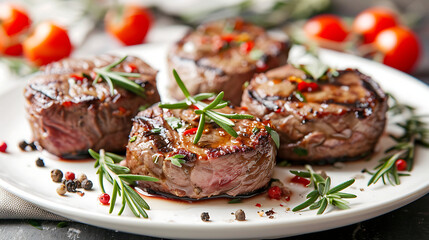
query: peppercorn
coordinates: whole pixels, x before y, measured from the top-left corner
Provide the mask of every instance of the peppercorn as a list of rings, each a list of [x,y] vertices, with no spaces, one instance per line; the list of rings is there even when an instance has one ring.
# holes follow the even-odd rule
[[[72,172],[66,172],[65,177],[66,180],[74,180],[75,178],[75,174]]]
[[[65,185],[67,189],[68,192],[76,192],[76,183],[72,180],[67,180]]]
[[[22,151],[26,151],[26,147],[28,146],[28,143],[24,140],[18,143],[20,144],[18,145],[19,147]]]
[[[66,191],[66,186],[63,184],[61,184],[56,190],[59,195],[65,195]]]
[[[245,219],[245,212],[241,209],[240,209],[236,211],[235,214],[235,219],[239,221],[244,221]]]
[[[206,222],[210,221],[210,217],[208,212],[205,212],[201,213],[201,220],[205,222]]]
[[[36,151],[37,150],[37,146],[36,146],[35,142],[32,142],[28,143],[28,145],[31,149],[32,151]]]
[[[75,179],[73,180],[76,185],[76,188],[81,188],[81,182],[77,179]]]
[[[40,167],[44,167],[45,165],[43,159],[39,158],[38,158],[35,163],[36,163],[36,166]]]
[[[86,190],[91,190],[93,186],[93,184],[91,180],[86,179],[81,182],[81,186]]]
[[[78,178],[77,178],[81,183],[88,178],[87,177],[85,174],[80,174]]]
[[[63,177],[63,175],[62,171],[58,169],[55,169],[51,171],[51,177],[54,182],[61,182]]]

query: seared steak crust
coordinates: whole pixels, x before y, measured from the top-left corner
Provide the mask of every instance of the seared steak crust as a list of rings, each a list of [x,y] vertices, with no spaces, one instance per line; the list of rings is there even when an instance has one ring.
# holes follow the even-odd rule
[[[186,130],[198,127],[199,116],[195,114],[193,110],[167,110],[154,106],[138,114],[134,119],[134,124],[130,136],[135,141],[130,141],[127,147],[126,164],[133,174],[149,175],[161,180],[157,182],[139,182],[139,186],[147,190],[170,194],[174,196],[198,199],[220,195],[235,196],[254,192],[259,189],[264,188],[268,183],[273,173],[275,162],[276,149],[269,134],[265,129],[263,124],[254,120],[233,120],[237,124],[234,128],[239,135],[236,139],[227,133],[215,123],[206,123],[204,133],[197,145],[193,144],[194,134],[186,134]],[[185,155],[184,161],[179,168],[166,158],[179,154]],[[166,121],[175,118],[180,121],[181,127],[175,129]],[[226,108],[219,110],[228,113],[232,113],[232,109]]]
[[[242,22],[239,18],[220,21],[200,25],[195,31],[191,31],[173,46],[168,55],[168,65],[170,73],[175,68],[179,74],[192,95],[203,92],[225,92],[225,98],[235,104],[239,104],[241,99],[243,83],[250,80],[256,72],[261,72],[269,69],[274,68],[286,63],[289,49],[289,44],[284,41],[280,41],[268,36],[264,29],[251,24]],[[181,91],[176,86],[174,78],[171,73],[170,78],[169,92],[172,97],[178,99],[183,99],[184,97]]]
[[[112,96],[110,93],[108,85],[104,82],[92,85],[92,79],[84,78],[82,73],[94,76],[93,69],[105,66],[119,60],[117,56],[107,55],[83,59],[75,59],[71,58],[52,63],[42,68],[40,73],[30,80],[24,90],[28,119],[33,133],[33,137],[44,149],[53,154],[65,158],[77,158],[86,157],[89,147],[97,151],[102,148],[107,151],[116,152],[125,151],[129,132],[132,126],[131,118],[137,114],[139,106],[150,105],[160,100],[156,85],[156,71],[140,59],[133,57],[129,57],[121,64],[113,69],[116,71],[131,71],[143,74],[139,79],[131,79],[145,88],[145,99],[117,86]]]
[[[242,99],[242,106],[247,107],[250,113],[265,120],[270,120],[280,136],[281,142],[278,158],[294,162],[323,164],[362,158],[372,152],[385,127],[387,106],[387,97],[375,81],[354,69],[347,69],[339,72],[338,76],[325,81],[319,81],[319,90],[310,92],[301,92],[306,101],[302,101],[297,93],[297,82],[307,78],[304,72],[290,65],[286,65],[256,76],[245,90]]]

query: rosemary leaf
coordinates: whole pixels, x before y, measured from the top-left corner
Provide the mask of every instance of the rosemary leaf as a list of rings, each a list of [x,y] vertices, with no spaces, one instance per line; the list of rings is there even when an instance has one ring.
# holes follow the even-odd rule
[[[200,117],[200,119],[197,131],[193,141],[194,144],[197,144],[200,139],[202,135],[204,130],[205,120],[205,114],[201,114]]]

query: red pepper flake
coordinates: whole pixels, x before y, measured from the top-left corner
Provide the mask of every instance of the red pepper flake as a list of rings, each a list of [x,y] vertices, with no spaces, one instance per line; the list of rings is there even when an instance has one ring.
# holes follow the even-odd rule
[[[70,77],[71,78],[75,79],[77,81],[81,82],[86,78],[81,75],[73,74],[71,74]]]
[[[121,114],[125,114],[127,111],[125,108],[121,107],[118,108],[118,109]]]
[[[290,196],[286,196],[285,198],[286,199],[284,200],[289,202],[290,200]]]
[[[260,203],[256,203],[255,206],[259,208],[261,207],[261,204]]]
[[[5,153],[7,148],[7,146],[6,142],[2,141],[0,141],[0,152]]]
[[[297,88],[300,92],[310,92],[317,91],[319,88],[318,84],[314,82],[307,82],[303,81],[298,83]]]
[[[246,41],[248,42],[243,42],[240,46],[240,51],[245,54],[247,54],[252,50],[254,46],[254,42],[252,41]]]
[[[291,180],[291,182],[301,184],[305,186],[306,188],[310,183],[310,181],[308,179],[297,176],[294,176]]]
[[[263,72],[267,70],[268,69],[268,65],[265,63],[261,61],[259,61],[256,63],[257,71],[259,72]]]
[[[131,73],[136,72],[137,68],[137,67],[136,65],[132,63],[129,63],[125,65],[124,70],[129,73]]]
[[[407,168],[407,162],[403,159],[400,159],[396,160],[395,164],[398,171],[405,171]]]
[[[198,128],[192,128],[190,129],[189,129],[183,132],[183,135],[191,135],[196,134]]]
[[[280,208],[281,207],[285,206],[283,204],[279,204]]]
[[[275,112],[275,113],[279,113],[283,112],[283,108],[280,107],[276,109]]]
[[[61,104],[63,105],[61,106],[68,107],[72,106],[72,102],[70,101],[66,101]]]
[[[269,195],[270,199],[273,199],[280,200],[282,196],[282,189],[278,186],[273,186],[268,189],[268,197]]]
[[[195,110],[199,110],[199,108],[197,106],[193,105],[190,106],[190,107]]]
[[[84,196],[84,192],[81,191],[77,191],[77,194],[82,197]]]
[[[241,109],[247,111],[248,109],[249,108],[245,106],[241,106]]]
[[[222,35],[221,36],[221,40],[225,41],[229,43],[234,40],[235,40],[236,36],[235,34],[224,34]]]

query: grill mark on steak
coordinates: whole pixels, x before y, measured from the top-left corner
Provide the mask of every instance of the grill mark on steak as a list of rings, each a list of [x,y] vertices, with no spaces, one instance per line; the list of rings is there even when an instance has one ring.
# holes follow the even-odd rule
[[[234,128],[239,136],[235,139],[214,123],[207,123],[202,136],[198,144],[193,144],[194,135],[183,135],[184,131],[198,126],[198,117],[192,109],[183,110],[179,109],[173,110],[168,110],[153,106],[140,113],[134,118],[133,127],[130,135],[137,139],[127,145],[127,153],[126,164],[130,169],[131,173],[153,176],[159,178],[160,182],[139,182],[139,186],[152,191],[165,193],[180,197],[186,197],[194,199],[200,199],[220,195],[236,196],[256,191],[266,186],[271,178],[275,162],[276,149],[263,124],[257,121],[248,119],[234,120],[236,125]],[[175,117],[180,119],[183,127],[173,130],[163,118]],[[167,158],[181,153],[185,157],[181,167],[174,166]],[[147,135],[148,130],[161,126],[163,134],[156,135],[157,138],[151,138],[155,135]],[[225,113],[242,112],[242,110],[226,108],[219,110]],[[254,127],[261,129],[255,134],[251,133]],[[158,142],[167,142],[168,146],[160,146]],[[158,159],[155,164],[154,156]]]
[[[319,90],[303,93],[308,102],[302,102],[292,97],[297,86],[296,81],[300,79],[305,79],[305,74],[300,70],[289,65],[268,71],[268,73],[256,75],[244,92],[242,100],[242,106],[248,108],[249,112],[264,120],[271,120],[273,126],[280,136],[281,142],[278,158],[297,163],[313,163],[320,164],[359,159],[373,151],[374,147],[383,131],[386,121],[387,97],[375,81],[355,69],[348,69],[339,71],[340,75],[327,82],[318,82]],[[308,154],[304,156],[296,154],[294,148],[302,148],[307,150]]]
[[[110,94],[109,86],[104,81],[93,85],[91,79],[75,79],[72,75],[79,75],[84,73],[90,75],[94,68],[101,68],[120,59],[109,54],[83,59],[76,59],[70,58],[49,64],[41,68],[41,72],[34,76],[28,83],[24,91],[27,114],[33,134],[33,138],[46,150],[53,154],[67,159],[88,157],[87,149],[91,148],[97,151],[102,148],[111,152],[123,152],[127,143],[128,135],[132,125],[131,117],[136,114],[141,105],[152,104],[160,100],[156,87],[156,71],[138,58],[130,56],[122,63],[112,70],[117,71],[124,71],[126,65],[131,63],[137,66],[137,72],[142,75],[138,78],[129,78],[144,87],[147,98],[142,98],[122,88],[115,87],[114,96]]]

